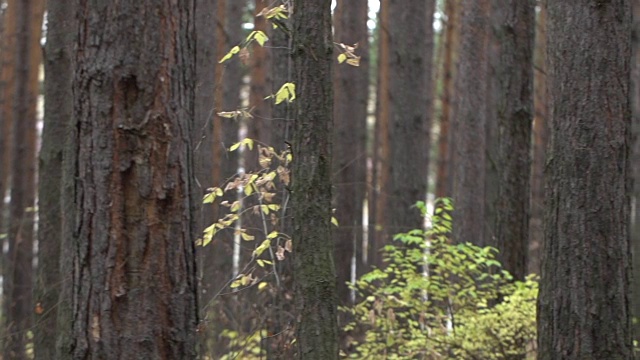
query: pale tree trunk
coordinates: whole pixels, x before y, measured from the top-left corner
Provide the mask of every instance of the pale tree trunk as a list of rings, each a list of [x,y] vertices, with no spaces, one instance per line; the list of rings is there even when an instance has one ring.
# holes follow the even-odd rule
[[[630,300],[629,211],[627,187],[631,114],[629,95],[631,27],[632,19],[630,2],[623,0],[593,2],[589,0],[567,2],[548,1],[548,22],[547,45],[551,135],[547,165],[543,260],[538,308],[538,359],[633,359],[629,305]]]
[[[297,314],[297,358],[307,360],[327,360],[338,359],[337,299],[333,256],[334,246],[331,234],[331,175],[333,111],[332,72],[333,52],[331,14],[331,0],[311,2],[304,0],[295,0],[293,19],[293,58],[297,98],[295,104],[293,143],[293,165],[292,182],[294,274]]]
[[[65,234],[73,235],[62,250],[72,258],[72,281],[64,283],[74,305],[69,318],[58,320],[63,332],[70,326],[71,338],[64,340],[58,359],[194,359],[196,354],[197,301],[194,245],[197,223],[194,202],[201,201],[194,179],[191,141],[194,111],[195,61],[194,5],[192,1],[179,0],[172,3],[156,0],[118,2],[106,1],[78,2],[79,27],[74,66],[74,113],[70,144],[76,147],[65,166],[65,195],[74,197],[72,203],[65,202]]]

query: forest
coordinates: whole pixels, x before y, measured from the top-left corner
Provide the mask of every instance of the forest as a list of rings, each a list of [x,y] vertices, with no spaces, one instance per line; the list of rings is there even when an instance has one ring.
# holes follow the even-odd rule
[[[640,0],[0,0],[0,360],[276,359],[465,360],[631,360],[640,355]]]

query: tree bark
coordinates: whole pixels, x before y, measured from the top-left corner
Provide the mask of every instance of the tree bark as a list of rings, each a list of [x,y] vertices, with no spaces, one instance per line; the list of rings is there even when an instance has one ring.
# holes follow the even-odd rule
[[[334,247],[331,234],[331,202],[332,112],[333,108],[332,77],[333,52],[331,14],[331,0],[311,2],[304,0],[295,0],[293,19],[293,57],[297,98],[295,104],[295,113],[293,141],[293,184],[292,191],[295,289],[298,315],[297,326],[297,338],[298,358],[308,360],[325,360],[338,359],[337,303],[335,270],[333,261]]]
[[[388,235],[388,219],[386,214],[390,193],[390,159],[391,153],[389,132],[390,110],[389,79],[390,64],[389,60],[390,56],[389,49],[390,44],[389,35],[389,1],[381,1],[380,6],[378,24],[378,53],[377,76],[376,119],[374,140],[373,189],[374,195],[371,200],[372,206],[369,212],[370,226],[368,246],[368,265],[375,266],[382,266],[382,258],[380,250],[384,244],[384,240]]]
[[[538,309],[538,359],[633,359],[629,306],[630,247],[629,240],[629,208],[626,183],[629,169],[629,151],[631,111],[629,103],[631,12],[630,2],[622,0],[606,1],[581,0],[569,2],[548,1],[548,71],[552,134],[547,163],[545,218],[545,237]]]
[[[337,66],[334,72],[334,142],[333,153],[336,154],[332,170],[335,187],[334,202],[336,210],[335,215],[340,225],[335,232],[335,256],[339,304],[346,306],[351,303],[351,292],[346,283],[351,281],[352,267],[352,259],[355,259],[357,272],[362,272],[362,251],[363,231],[362,224],[364,199],[366,191],[366,124],[369,86],[368,31],[367,25],[368,15],[368,3],[363,1],[338,0],[334,15],[336,42],[351,46],[357,43],[357,53],[361,56],[359,68],[344,63]]]
[[[630,172],[632,187],[632,192],[631,196],[632,204],[631,232],[632,256],[633,261],[632,266],[633,271],[632,280],[632,316],[636,319],[633,336],[635,341],[640,341],[640,322],[636,321],[640,318],[640,161],[636,160],[640,158],[640,0],[632,0],[633,12],[632,54],[631,67],[632,71],[631,86],[632,126],[632,141],[631,160],[631,168]]]
[[[438,156],[436,172],[436,183],[435,194],[436,198],[452,197],[452,182],[451,171],[452,163],[450,147],[451,147],[450,140],[451,135],[452,111],[454,96],[455,56],[458,51],[458,45],[456,40],[459,38],[459,20],[460,10],[458,0],[447,0],[445,7],[446,22],[444,39],[440,40],[444,42],[443,66],[442,106],[438,139]]]
[[[527,273],[527,268],[531,154],[531,128],[533,116],[533,56],[535,29],[535,0],[523,0],[497,1],[492,2],[493,35],[495,39],[495,61],[492,65],[494,79],[492,92],[495,96],[493,100],[492,119],[496,126],[497,132],[492,144],[487,144],[497,149],[497,199],[487,199],[491,205],[495,206],[495,219],[491,231],[494,238],[489,242],[500,251],[498,257],[504,268],[512,274],[516,279],[523,280]]]
[[[488,86],[488,72],[489,20],[490,4],[489,0],[463,0],[461,4],[462,8],[461,27],[461,41],[456,86],[458,97],[456,104],[455,146],[457,150],[455,160],[453,196],[455,203],[453,234],[454,241],[462,243],[470,242],[481,246],[485,245],[484,233],[485,229],[485,156],[486,143],[485,134],[486,119],[488,112],[487,98]]]
[[[45,105],[42,138],[39,160],[38,201],[38,260],[35,296],[36,309],[35,313],[36,325],[34,329],[34,349],[35,359],[47,360],[56,358],[57,314],[61,283],[71,279],[61,278],[59,261],[62,236],[62,211],[61,200],[63,169],[63,141],[69,121],[73,116],[72,71],[72,51],[74,44],[75,23],[68,15],[74,13],[74,3],[66,1],[48,1],[47,35],[44,64],[45,70],[44,95]]]
[[[546,53],[546,6],[545,2],[540,2],[536,30],[534,69],[534,110],[533,133],[533,156],[532,163],[529,238],[529,258],[528,265],[529,273],[540,274],[541,249],[544,235],[542,226],[544,214],[544,172],[547,146],[549,137],[547,94]]]
[[[197,300],[194,250],[197,222],[194,202],[202,201],[194,183],[191,142],[194,110],[195,60],[194,1],[180,0],[171,3],[157,0],[122,2],[98,0],[77,3],[79,24],[75,58],[73,138],[68,141],[76,144],[74,160],[70,167],[73,185],[74,210],[64,214],[73,240],[63,252],[73,255],[72,288],[71,343],[62,348],[60,359],[195,359]]]
[[[38,73],[42,58],[40,42],[44,4],[42,0],[24,0],[17,3],[16,54],[15,92],[13,112],[14,125],[13,130],[12,163],[11,197],[8,239],[9,243],[7,262],[9,271],[4,278],[10,283],[9,291],[6,295],[8,303],[7,320],[8,335],[5,344],[5,359],[26,359],[27,332],[33,324],[33,277],[34,223],[36,182],[37,101],[39,93]]]

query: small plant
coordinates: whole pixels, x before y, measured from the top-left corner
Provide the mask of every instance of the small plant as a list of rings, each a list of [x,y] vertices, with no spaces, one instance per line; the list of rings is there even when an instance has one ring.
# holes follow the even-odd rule
[[[496,249],[489,247],[482,248],[469,243],[451,244],[448,238],[451,228],[451,218],[449,214],[453,209],[450,199],[440,199],[430,229],[425,231],[419,229],[396,235],[397,245],[388,245],[383,249],[386,268],[374,270],[364,275],[352,285],[361,301],[351,308],[341,308],[354,320],[343,329],[354,336],[348,352],[343,352],[344,357],[358,359],[521,359],[533,356],[536,336],[536,300],[538,288],[535,276],[529,276],[524,282],[514,281],[509,273],[501,269],[500,263],[495,259]],[[424,202],[417,205],[426,214]]]

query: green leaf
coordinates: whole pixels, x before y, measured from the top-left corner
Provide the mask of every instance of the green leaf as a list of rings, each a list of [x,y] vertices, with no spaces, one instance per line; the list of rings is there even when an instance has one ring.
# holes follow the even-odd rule
[[[230,59],[231,58],[240,51],[240,47],[239,46],[235,46],[218,62],[221,63],[222,63]]]

